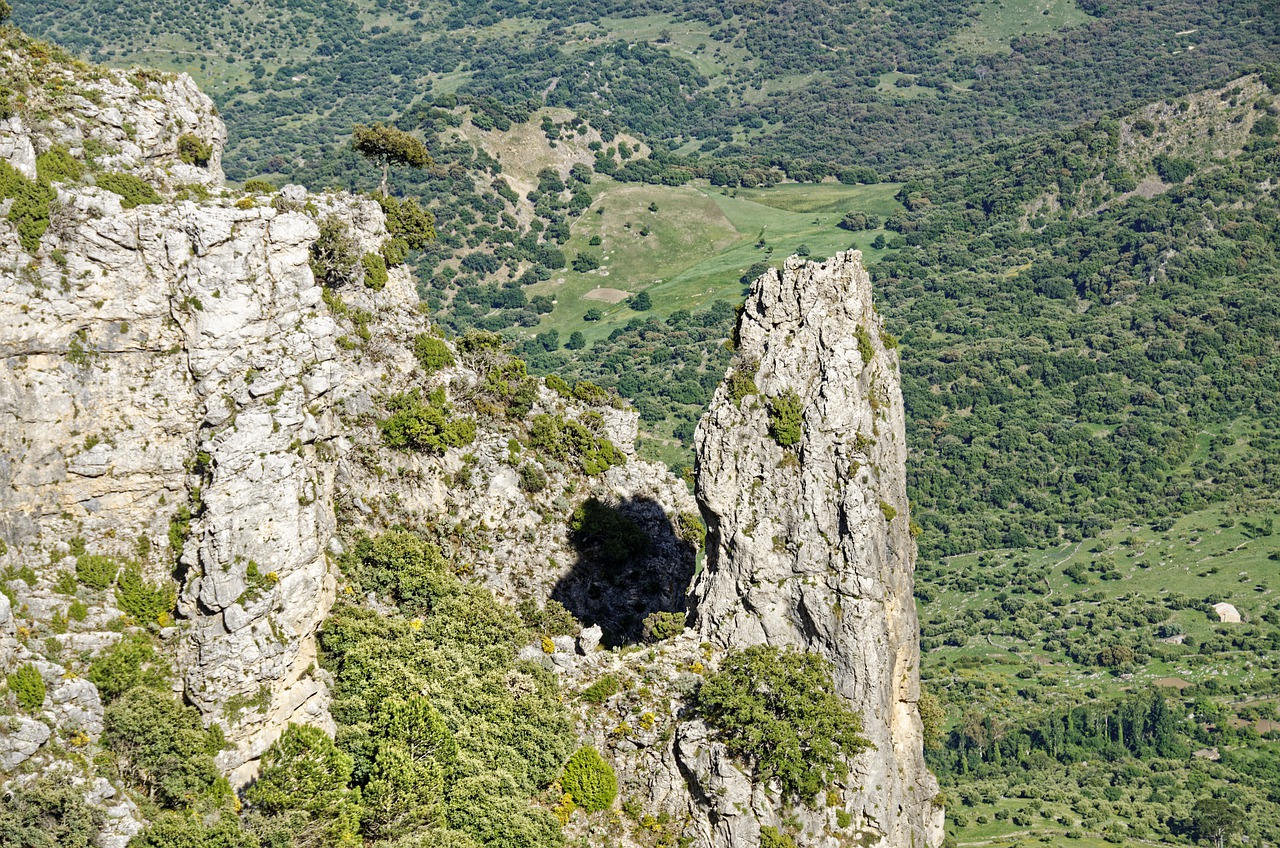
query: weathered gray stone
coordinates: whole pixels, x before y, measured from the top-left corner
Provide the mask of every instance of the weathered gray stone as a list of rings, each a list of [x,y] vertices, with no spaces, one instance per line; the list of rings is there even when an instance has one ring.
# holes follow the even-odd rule
[[[592,653],[597,649],[601,641],[603,634],[602,630],[599,625],[593,625],[583,629],[577,638],[576,644],[576,648],[579,653],[585,655]]]
[[[841,803],[872,845],[937,845],[941,840],[942,809],[929,804],[939,791],[924,763],[918,701],[919,636],[912,587],[915,558],[905,487],[905,437],[897,353],[883,343],[882,320],[873,308],[871,285],[858,251],[851,251],[817,265],[792,257],[781,271],[770,270],[754,284],[739,325],[739,356],[732,369],[753,379],[760,392],[736,401],[722,385],[695,434],[698,459],[697,493],[708,528],[706,567],[694,589],[696,627],[704,638],[729,649],[764,643],[819,652],[834,664],[836,688],[862,716],[864,734],[875,746],[858,757]],[[798,444],[784,448],[770,434],[770,401],[793,392],[802,406],[802,432]]]
[[[30,181],[37,179],[36,153],[30,136],[27,132],[21,117],[15,116],[0,122],[0,157]]]
[[[0,717],[0,771],[11,772],[31,757],[52,736],[48,726],[41,722],[24,716]]]
[[[0,594],[0,634],[12,636],[16,635],[16,623],[13,618],[11,604],[7,596]]]
[[[61,735],[65,738],[72,732],[79,731],[87,735],[91,741],[96,741],[103,731],[103,706],[97,690],[93,683],[83,678],[73,678],[63,681],[57,688],[50,690],[48,698],[49,710]]]

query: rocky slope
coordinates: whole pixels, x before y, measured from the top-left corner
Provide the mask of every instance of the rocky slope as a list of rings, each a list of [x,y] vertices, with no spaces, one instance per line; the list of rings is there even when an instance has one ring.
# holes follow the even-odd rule
[[[184,77],[125,76],[70,67],[50,77],[69,93],[69,117],[34,127],[16,115],[0,130],[0,150],[14,169],[36,178],[35,157],[58,147],[83,162],[86,139],[97,139],[101,155],[89,176],[54,183],[53,221],[34,252],[25,249],[14,226],[1,226],[0,349],[0,536],[13,609],[32,637],[42,635],[71,599],[53,586],[84,551],[142,562],[151,581],[175,580],[178,620],[162,634],[173,645],[187,698],[226,727],[235,748],[222,756],[223,767],[240,780],[252,773],[253,761],[288,720],[326,725],[325,688],[314,672],[314,634],[332,602],[336,582],[326,553],[342,548],[337,535],[403,520],[448,514],[467,529],[452,548],[508,599],[574,592],[574,551],[564,524],[543,519],[549,509],[572,509],[555,490],[576,483],[606,499],[644,501],[675,514],[693,503],[663,470],[635,461],[588,481],[562,467],[548,468],[551,484],[541,499],[522,492],[508,457],[510,427],[498,420],[481,429],[476,444],[437,456],[391,452],[378,443],[379,398],[422,382],[411,344],[424,325],[407,271],[393,267],[382,291],[356,285],[328,304],[309,264],[319,220],[334,215],[347,225],[360,254],[377,251],[387,234],[378,203],[349,196],[311,196],[293,187],[271,197],[224,193],[201,201],[172,199],[182,185],[222,186],[217,156],[225,133],[211,103]],[[79,591],[92,614],[52,637],[69,653],[92,652],[119,637],[108,625],[119,613],[110,594]],[[91,183],[118,168],[137,176],[170,198],[126,209],[127,199]],[[483,395],[483,357],[434,375],[432,383],[464,395]],[[635,414],[604,405],[600,426],[628,452],[635,438]],[[181,162],[172,142],[180,134],[194,134],[215,153],[200,169]],[[589,406],[542,389],[530,411],[582,416]],[[670,546],[652,557],[680,571],[689,555]],[[8,643],[9,665],[40,653]],[[669,589],[667,604],[683,604],[683,588]],[[56,86],[46,81],[31,90],[40,97]],[[25,55],[10,51],[6,62],[21,65]],[[51,682],[67,669],[49,664]],[[32,583],[12,577],[31,568]]]
[[[662,826],[576,817],[568,832],[649,845],[658,829],[706,848],[758,844],[761,826],[796,816],[803,845],[936,843],[939,830],[914,707],[917,653],[896,362],[880,339],[866,278],[853,254],[823,266],[793,265],[758,282],[742,324],[740,372],[754,374],[760,393],[737,403],[724,388],[700,432],[700,500],[711,531],[707,566],[693,592],[696,627],[637,653],[598,648],[637,641],[650,612],[683,612],[694,563],[696,505],[682,483],[633,456],[636,415],[592,388],[535,383],[491,338],[448,346],[450,362],[428,367],[414,351],[427,329],[407,270],[392,266],[383,285],[322,286],[313,270],[313,244],[336,221],[355,256],[377,256],[390,235],[379,203],[350,195],[310,195],[295,186],[268,195],[225,191],[218,163],[225,132],[210,103],[185,77],[104,71],[46,57],[8,30],[0,61],[19,85],[0,132],[0,190],[9,214],[0,237],[0,671],[35,667],[47,690],[43,703],[20,710],[11,691],[0,706],[0,769],[11,775],[77,769],[68,749],[95,754],[103,725],[102,697],[85,675],[93,658],[131,632],[154,632],[177,672],[174,689],[227,734],[217,765],[239,786],[255,776],[259,758],[289,721],[331,728],[327,674],[317,666],[316,634],[343,585],[334,561],[361,533],[410,526],[439,543],[456,569],[509,601],[558,599],[590,627],[577,636],[534,643],[523,655],[556,670],[571,694],[611,674],[636,682],[600,704],[574,701],[581,735],[611,757],[628,797],[660,816]],[[783,810],[688,709],[699,675],[728,649],[758,642],[818,650],[835,662],[840,690],[860,710],[875,751],[860,758],[838,807],[857,816],[853,828],[834,826],[834,802],[826,812]],[[443,393],[453,418],[475,421],[475,439],[445,450],[408,451],[389,446],[380,428],[392,398]],[[617,509],[645,531],[645,550],[604,570],[570,519],[592,498]],[[142,823],[125,787],[84,772],[85,792],[110,814],[99,844],[123,846]],[[571,422],[622,451],[606,468],[576,461],[537,428],[548,420]],[[804,439],[784,450],[767,434],[767,401],[790,389],[805,401]],[[124,591],[126,572],[161,598],[163,611],[146,621]],[[854,326],[868,328],[875,355],[860,357]]]

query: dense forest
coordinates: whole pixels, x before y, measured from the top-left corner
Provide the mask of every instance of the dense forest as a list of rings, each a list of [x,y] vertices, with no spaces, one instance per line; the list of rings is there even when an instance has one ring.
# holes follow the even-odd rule
[[[568,106],[596,124],[624,127],[664,146],[721,157],[772,156],[872,166],[886,176],[911,174],[993,140],[1069,125],[1139,101],[1179,95],[1238,74],[1247,64],[1276,55],[1277,19],[1255,0],[1207,4],[1176,0],[1142,3],[1085,2],[1064,31],[1000,34],[991,49],[965,48],[956,37],[980,22],[984,4],[935,1],[777,4],[640,2],[502,3],[483,0],[458,4],[289,1],[269,15],[250,1],[215,5],[176,0],[108,4],[79,0],[52,8],[33,0],[17,0],[14,19],[26,29],[98,61],[138,60],[191,72],[213,93],[230,126],[227,172],[234,179],[276,174],[317,187],[325,185],[352,123],[387,119],[446,94],[526,112],[535,105]]]

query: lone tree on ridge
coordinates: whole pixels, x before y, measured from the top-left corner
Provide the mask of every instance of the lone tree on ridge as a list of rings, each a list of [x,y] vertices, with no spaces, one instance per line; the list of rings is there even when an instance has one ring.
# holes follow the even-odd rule
[[[384,124],[375,124],[371,126],[356,124],[353,128],[352,146],[357,152],[381,165],[380,193],[383,198],[388,197],[388,180],[389,166],[393,163],[419,168],[431,167],[434,163],[424,143],[412,134]]]

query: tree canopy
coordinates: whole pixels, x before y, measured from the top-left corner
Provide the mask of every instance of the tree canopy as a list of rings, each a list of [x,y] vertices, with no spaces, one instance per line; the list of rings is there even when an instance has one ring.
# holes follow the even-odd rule
[[[386,124],[376,123],[372,125],[355,124],[352,133],[352,146],[356,151],[379,164],[382,169],[380,191],[383,197],[388,196],[388,173],[390,164],[405,165],[416,168],[430,167],[434,163],[424,142],[412,134]]]
[[[818,792],[848,773],[847,759],[871,746],[861,735],[861,718],[834,689],[831,663],[819,655],[767,646],[753,646],[726,657],[719,672],[707,678],[698,695],[698,708],[709,723],[720,730],[730,754],[754,763],[758,780],[776,780],[786,796],[805,802],[813,801]]]

